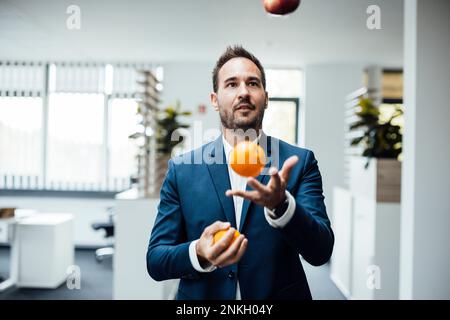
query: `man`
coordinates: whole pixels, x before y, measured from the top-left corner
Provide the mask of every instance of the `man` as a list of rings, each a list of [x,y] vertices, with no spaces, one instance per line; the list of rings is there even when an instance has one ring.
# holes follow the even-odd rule
[[[161,190],[157,217],[151,236],[147,254],[147,268],[151,277],[158,281],[180,277],[177,299],[312,299],[299,255],[311,264],[317,266],[327,262],[332,254],[334,238],[324,203],[321,176],[313,152],[265,135],[262,131],[262,120],[268,104],[268,94],[265,90],[265,72],[259,61],[241,46],[229,47],[219,59],[213,72],[213,90],[210,101],[220,116],[222,133],[218,139],[195,150],[169,161],[169,168]],[[258,142],[264,149],[268,159],[266,174],[247,179],[236,174],[226,162],[235,143],[249,139]],[[214,244],[213,237],[217,231],[228,229],[224,237]],[[236,229],[242,234],[233,242],[233,236]]]

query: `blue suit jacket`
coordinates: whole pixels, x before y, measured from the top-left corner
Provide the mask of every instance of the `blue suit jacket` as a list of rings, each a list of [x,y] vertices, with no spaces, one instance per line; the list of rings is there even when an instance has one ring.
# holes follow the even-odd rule
[[[312,152],[289,144],[277,139],[269,137],[263,146],[269,159],[273,157],[276,151],[279,158],[278,169],[289,156],[296,155],[300,158],[292,172],[286,189],[295,197],[296,205],[295,214],[284,228],[278,229],[271,227],[266,220],[261,206],[244,199],[239,230],[248,238],[248,247],[241,260],[236,264],[207,273],[200,273],[193,268],[189,256],[189,244],[200,237],[206,227],[218,220],[228,221],[236,228],[234,204],[232,198],[225,195],[225,191],[230,189],[230,181],[221,136],[218,139],[195,150],[170,160],[166,177],[161,190],[157,217],[152,231],[147,254],[147,268],[151,277],[158,281],[176,278],[181,278],[178,290],[177,299],[235,299],[237,282],[239,282],[242,299],[312,299],[299,254],[311,264],[317,266],[326,263],[331,255],[335,238],[325,209],[321,177],[316,160]],[[266,175],[261,175],[256,178],[266,185],[270,177]],[[203,159],[202,164],[190,164],[185,162],[196,160]],[[265,167],[274,166],[273,160]],[[278,150],[272,150],[274,145],[278,146]]]

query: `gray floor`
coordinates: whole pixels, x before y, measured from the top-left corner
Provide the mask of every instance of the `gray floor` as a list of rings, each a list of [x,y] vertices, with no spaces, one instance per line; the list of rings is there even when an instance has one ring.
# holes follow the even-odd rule
[[[80,249],[75,252],[75,264],[80,267],[81,275],[81,285],[79,290],[77,289],[69,290],[65,282],[56,289],[29,289],[12,287],[5,291],[0,293],[0,300],[5,299],[11,299],[18,300],[25,299],[29,300],[52,299],[58,300],[99,299],[112,299],[112,263],[111,259],[106,260],[101,263],[97,263],[95,259],[94,250]],[[9,248],[5,247],[0,247],[0,276],[4,278],[9,274]]]
[[[65,283],[56,289],[33,289],[17,288],[13,287],[5,291],[0,293],[0,300],[7,299],[54,299],[59,300],[74,299],[112,299],[112,262],[110,259],[98,264],[94,257],[94,250],[78,249],[75,254],[75,264],[79,266],[81,271],[81,286],[80,290],[69,290]],[[317,300],[341,300],[345,299],[329,277],[329,265],[325,265],[320,267],[313,267],[303,261],[305,270],[312,293],[313,298]],[[9,273],[9,247],[0,247],[0,277],[7,277]]]
[[[308,281],[312,295],[314,300],[345,300],[345,297],[335,285],[334,283],[330,278],[330,265],[328,264],[319,267],[315,267],[310,265],[302,259],[302,262]]]

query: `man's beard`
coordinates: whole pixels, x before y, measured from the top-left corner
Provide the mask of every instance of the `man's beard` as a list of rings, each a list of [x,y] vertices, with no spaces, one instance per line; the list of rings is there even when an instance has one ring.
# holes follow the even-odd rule
[[[241,119],[236,119],[235,114],[237,106],[233,108],[230,112],[219,106],[219,113],[221,122],[223,127],[227,129],[236,130],[243,130],[244,132],[251,129],[255,130],[261,128],[265,110],[263,107],[257,114],[257,115],[250,119],[247,117],[241,121]],[[258,109],[252,103],[251,105],[253,110]],[[250,103],[248,102],[240,102],[243,103]]]

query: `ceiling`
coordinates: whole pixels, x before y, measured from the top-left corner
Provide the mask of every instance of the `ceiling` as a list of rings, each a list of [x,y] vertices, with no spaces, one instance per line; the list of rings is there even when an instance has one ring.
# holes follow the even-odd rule
[[[375,63],[387,66],[401,66],[403,59],[403,0],[303,0],[297,11],[286,17],[276,17],[265,14],[261,0],[132,0],[123,1],[111,0],[34,0],[0,0],[0,59],[31,60],[64,60],[137,61],[165,62],[182,61],[210,62],[215,60],[227,45],[239,43],[253,52],[269,66],[301,66],[307,64],[330,63]],[[366,9],[371,3],[381,7],[381,30],[369,30],[366,26],[367,16]],[[81,30],[69,30],[66,26],[66,21],[70,14],[66,13],[67,7],[75,2],[81,10]]]

